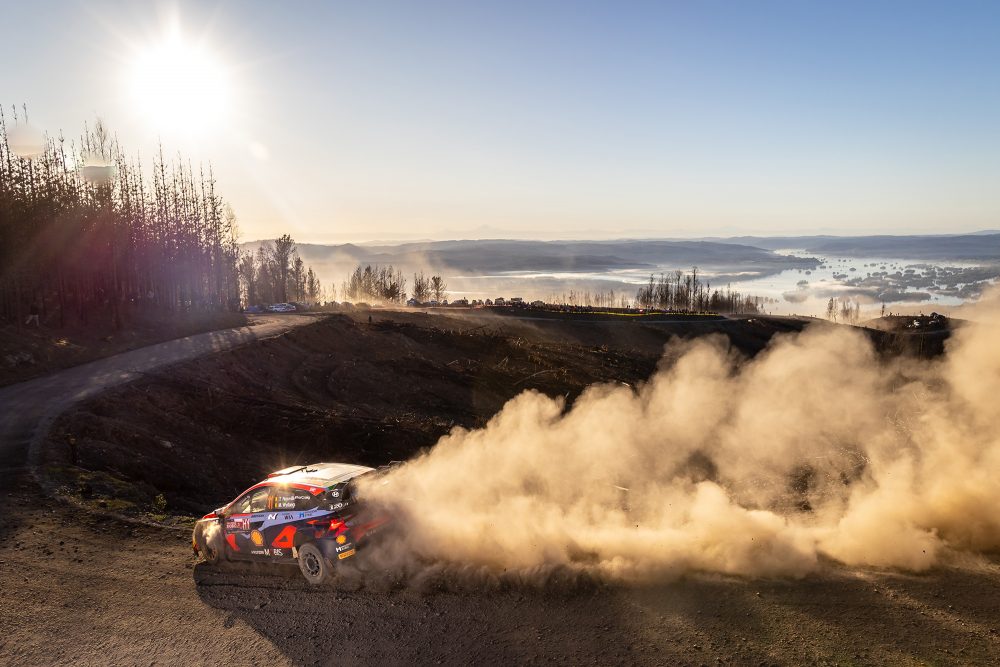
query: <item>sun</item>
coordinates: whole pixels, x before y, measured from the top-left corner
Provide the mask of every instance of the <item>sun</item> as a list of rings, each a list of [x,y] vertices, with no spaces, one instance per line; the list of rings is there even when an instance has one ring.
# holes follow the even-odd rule
[[[147,45],[136,52],[128,73],[129,92],[136,109],[157,131],[195,135],[210,131],[222,125],[229,110],[231,83],[229,73],[220,58],[202,44],[186,40],[179,30],[174,30],[158,42]]]

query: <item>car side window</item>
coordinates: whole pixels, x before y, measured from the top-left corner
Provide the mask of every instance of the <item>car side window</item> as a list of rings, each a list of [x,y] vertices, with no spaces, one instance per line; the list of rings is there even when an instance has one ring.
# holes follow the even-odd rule
[[[267,487],[261,487],[246,494],[234,503],[234,508],[233,513],[241,514],[263,512],[267,510],[268,497],[270,489]]]
[[[316,497],[310,494],[300,492],[300,493],[296,495],[295,502],[295,509],[299,511],[305,511],[313,509],[318,506],[318,501]]]
[[[318,504],[317,499],[307,491],[291,487],[276,487],[273,492],[269,502],[269,508],[275,510],[291,510],[304,511],[314,509]]]

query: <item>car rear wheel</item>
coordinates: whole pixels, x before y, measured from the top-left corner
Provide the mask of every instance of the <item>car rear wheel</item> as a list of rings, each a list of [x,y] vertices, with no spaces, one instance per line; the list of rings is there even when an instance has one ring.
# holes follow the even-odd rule
[[[323,583],[331,574],[332,566],[315,544],[307,543],[298,548],[298,561],[300,570],[307,581],[311,584],[317,585]]]

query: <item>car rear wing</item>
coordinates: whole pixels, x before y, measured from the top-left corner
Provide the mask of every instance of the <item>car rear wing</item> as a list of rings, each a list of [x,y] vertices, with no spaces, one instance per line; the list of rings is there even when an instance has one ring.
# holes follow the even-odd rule
[[[274,477],[287,475],[304,470],[309,466],[306,465],[299,466],[293,466],[269,473],[267,477],[269,479]]]
[[[406,462],[403,461],[393,460],[387,464],[377,467],[374,472],[377,476],[383,475],[401,466]]]

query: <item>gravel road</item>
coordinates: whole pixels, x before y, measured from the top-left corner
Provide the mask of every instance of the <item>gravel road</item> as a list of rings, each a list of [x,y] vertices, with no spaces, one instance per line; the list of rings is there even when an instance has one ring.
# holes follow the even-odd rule
[[[241,563],[212,568],[193,561],[186,533],[119,523],[40,497],[30,480],[24,477],[0,498],[3,506],[0,556],[0,663],[7,665],[181,665],[204,664],[333,665],[473,664],[816,665],[988,665],[1000,662],[1000,575],[995,564],[968,565],[921,575],[834,569],[804,580],[751,580],[706,576],[655,586],[578,585],[538,588],[413,590],[385,584],[360,586],[343,581],[319,588],[308,587],[294,567],[260,569]]]
[[[10,481],[12,473],[23,470],[28,461],[29,443],[39,430],[47,428],[49,421],[75,402],[134,379],[145,372],[282,333],[292,328],[314,322],[316,317],[306,315],[268,315],[251,318],[250,326],[204,333],[161,343],[112,356],[29,381],[0,388],[0,473],[0,492],[4,489],[5,480]]]

